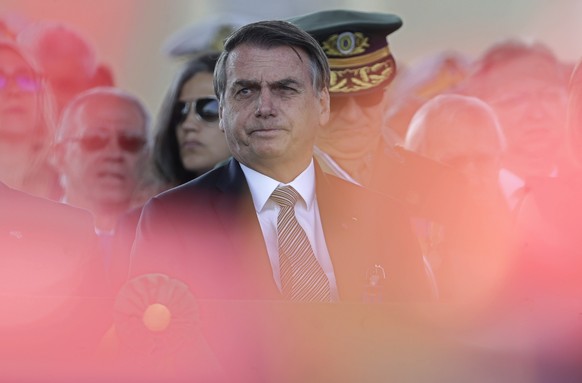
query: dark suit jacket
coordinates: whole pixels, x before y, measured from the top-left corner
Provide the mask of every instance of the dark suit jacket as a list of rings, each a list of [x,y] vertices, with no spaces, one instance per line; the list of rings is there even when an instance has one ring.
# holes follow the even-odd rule
[[[179,316],[186,312],[200,313],[200,328],[217,358],[231,375],[230,381],[245,382],[271,381],[290,372],[286,370],[311,366],[300,357],[298,361],[290,361],[303,353],[290,340],[303,331],[302,326],[311,323],[301,308],[316,308],[320,306],[303,303],[284,303],[273,278],[272,269],[247,182],[237,161],[232,161],[196,179],[153,198],[144,207],[137,230],[130,263],[130,275],[162,273],[185,282],[197,299],[198,307],[185,309],[182,304],[164,292],[177,289],[151,287],[142,291],[139,305],[130,304],[118,308],[120,315],[120,338],[128,337],[123,334],[139,333],[141,322],[131,318],[140,318],[144,312],[135,308],[158,302],[168,305],[175,318],[171,320],[183,329],[179,337],[172,338],[173,331],[169,327],[165,339],[190,339],[183,325],[189,321]],[[409,220],[397,204],[386,198],[324,173],[316,166],[316,191],[325,239],[333,265],[341,302],[359,302],[363,300],[408,301],[430,297],[419,248],[411,232]],[[385,269],[386,277],[380,288],[370,288],[367,274],[374,270],[375,264]],[[141,287],[139,278],[127,285],[125,291],[135,294]],[[294,305],[291,317],[276,315],[277,309]],[[268,362],[274,355],[284,355],[285,367],[281,370],[277,362]],[[186,360],[200,359],[183,350],[179,355]],[[253,310],[254,304],[268,305],[257,312]],[[280,336],[274,338],[268,329],[274,327]],[[300,326],[287,333],[295,324],[297,319]],[[282,318],[292,319],[292,324],[286,323]]]
[[[381,144],[374,154],[372,179],[367,187],[378,192],[389,196],[404,204],[409,211],[415,216],[446,225],[459,218],[457,213],[460,207],[466,202],[468,185],[467,180],[460,172],[449,166],[421,155],[397,145],[393,149]]]
[[[238,162],[232,161],[195,180],[161,194],[148,202],[143,211],[133,247],[130,269],[131,275],[157,272],[164,273],[186,282],[197,297],[205,299],[248,299],[277,300],[282,298],[273,279],[271,267],[248,185]],[[384,197],[324,173],[316,169],[316,190],[326,243],[332,260],[341,301],[359,301],[378,296],[384,301],[406,301],[428,298],[429,293],[419,248],[410,228],[409,220],[398,204]],[[378,289],[369,289],[367,276],[376,264],[385,270],[386,278]]]
[[[17,364],[5,363],[7,359],[15,363],[27,361],[23,369],[33,369],[35,359],[58,360],[86,357],[93,351],[106,326],[105,318],[96,318],[102,313],[107,317],[111,314],[105,309],[111,305],[100,300],[105,286],[104,275],[95,250],[95,236],[92,217],[88,212],[59,203],[32,196],[10,188],[0,182],[0,303],[3,308],[0,318],[0,368],[18,368]]]

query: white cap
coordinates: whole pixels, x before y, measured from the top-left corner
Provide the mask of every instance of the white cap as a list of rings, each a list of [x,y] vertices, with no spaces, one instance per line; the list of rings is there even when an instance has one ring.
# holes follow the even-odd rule
[[[210,52],[218,52],[222,51],[225,38],[229,36],[233,31],[256,20],[247,15],[235,14],[216,14],[205,18],[193,24],[187,26],[179,30],[173,34],[166,40],[162,46],[162,52],[168,56],[173,57],[177,57],[187,55],[192,55]]]

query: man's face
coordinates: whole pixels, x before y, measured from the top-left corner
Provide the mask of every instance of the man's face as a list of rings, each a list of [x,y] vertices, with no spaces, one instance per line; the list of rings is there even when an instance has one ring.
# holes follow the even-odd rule
[[[459,121],[448,126],[444,131],[436,128],[434,136],[430,140],[427,156],[452,167],[463,173],[475,188],[477,190],[487,191],[496,190],[498,186],[498,177],[502,152],[501,142],[494,125],[490,120],[476,119],[472,122],[466,121]]]
[[[73,117],[72,128],[62,150],[60,161],[61,170],[66,178],[65,185],[65,193],[70,203],[77,205],[120,205],[129,204],[137,186],[139,173],[146,158],[146,149],[144,145],[146,141],[145,121],[137,106],[126,100],[108,97],[89,100],[79,107]]]
[[[40,86],[37,78],[30,68],[20,56],[11,50],[7,49],[0,49],[0,132],[5,135],[16,136],[25,136],[30,135],[35,128],[38,120],[37,97]]]
[[[319,127],[327,122],[329,115],[329,96],[326,89],[320,92],[314,90],[310,76],[309,61],[307,54],[301,50],[288,47],[278,47],[267,49],[243,44],[232,51],[228,58],[226,65],[227,80],[225,93],[220,106],[220,127],[225,131],[232,155],[242,163],[262,173],[273,177],[281,171],[293,173],[298,169],[304,169],[311,160],[316,135]]]
[[[382,116],[382,109],[381,105],[383,94],[382,89],[368,95],[346,96],[331,96],[331,110],[329,123],[322,128],[317,138],[317,145],[324,151],[334,157],[344,157],[359,156],[372,150],[381,134]]]
[[[496,112],[507,139],[508,146],[507,161],[512,162],[511,169],[523,177],[533,175],[548,175],[555,165],[557,155],[563,140],[563,127],[566,110],[566,88],[560,78],[558,69],[552,64],[539,58],[522,58],[506,64],[487,77],[487,91],[483,99],[489,103]]]

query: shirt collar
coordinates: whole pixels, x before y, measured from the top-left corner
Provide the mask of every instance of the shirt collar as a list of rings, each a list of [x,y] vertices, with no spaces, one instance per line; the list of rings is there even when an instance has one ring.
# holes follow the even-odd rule
[[[289,184],[284,184],[246,166],[241,163],[240,165],[249,186],[256,212],[262,211],[274,190],[280,185],[290,185],[300,194],[308,209],[311,209],[315,196],[315,171],[313,158],[307,168],[293,180]]]

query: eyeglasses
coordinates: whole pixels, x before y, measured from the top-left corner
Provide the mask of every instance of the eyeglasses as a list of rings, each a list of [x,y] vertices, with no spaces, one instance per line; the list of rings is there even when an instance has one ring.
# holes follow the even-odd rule
[[[123,150],[130,153],[135,153],[141,150],[145,145],[147,141],[143,138],[135,135],[121,134],[116,136],[95,134],[90,134],[84,136],[72,139],[72,141],[79,143],[83,150],[90,152],[93,152],[101,150],[108,146],[112,137],[116,137],[118,146]]]
[[[330,108],[332,112],[341,110],[343,108],[347,105],[349,99],[353,99],[360,107],[365,108],[373,107],[378,105],[382,102],[384,95],[383,89],[382,91],[376,91],[365,94],[349,96],[346,95],[342,96],[330,96]]]
[[[4,73],[0,73],[0,90],[7,88],[10,81],[13,81],[17,85],[20,90],[27,92],[33,92],[37,91],[40,87],[40,81],[36,76],[28,74],[24,74],[8,75]]]
[[[184,122],[191,110],[195,111],[196,115],[200,120],[208,122],[214,122],[218,120],[218,115],[219,103],[217,98],[211,97],[204,97],[189,102],[180,101],[176,102],[173,112],[173,119],[177,125]]]

